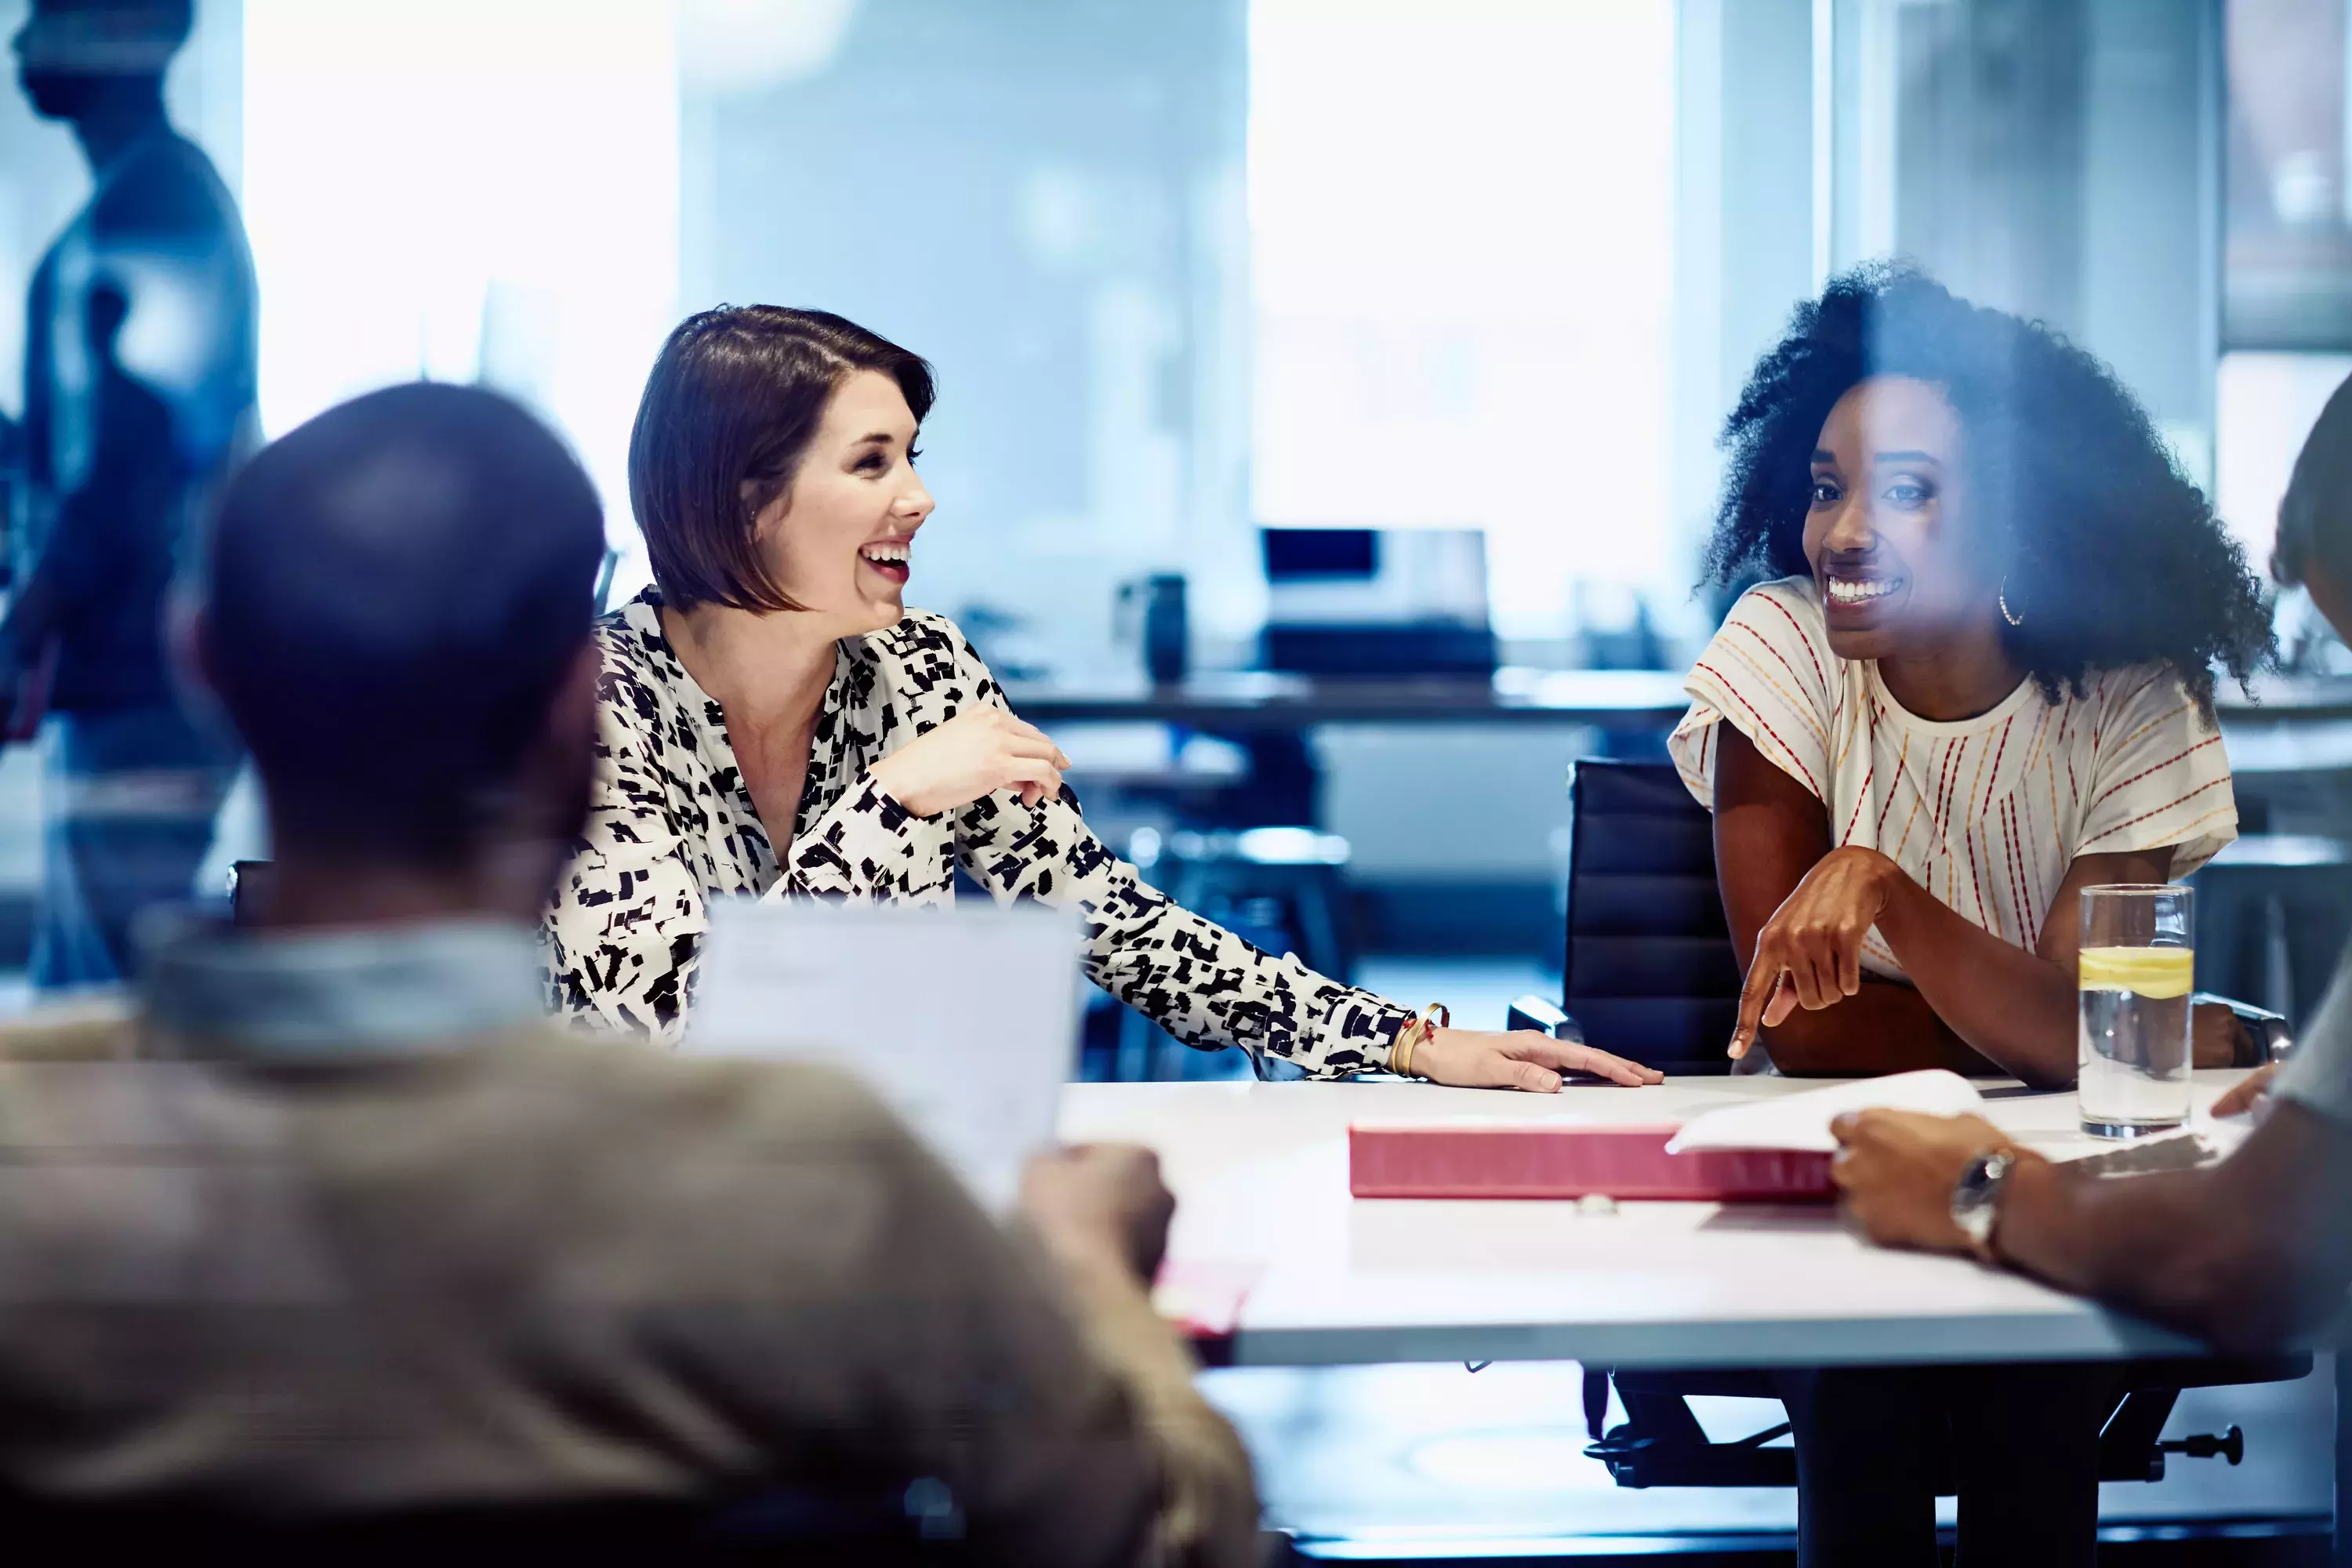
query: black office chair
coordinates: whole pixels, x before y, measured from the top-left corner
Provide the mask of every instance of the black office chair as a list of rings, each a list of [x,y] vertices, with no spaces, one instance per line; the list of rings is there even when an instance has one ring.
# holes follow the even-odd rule
[[[1695,802],[1671,764],[1584,758],[1570,770],[1570,861],[1563,1011],[1540,998],[1524,997],[1513,1005],[1510,1027],[1540,1029],[1677,1074],[1727,1073],[1731,1068],[1723,1049],[1735,1023],[1741,982],[1716,879],[1711,816]]]
[[[1574,763],[1570,773],[1570,842],[1562,1006],[1539,996],[1522,996],[1510,1006],[1508,1026],[1573,1039],[1676,1075],[1730,1071],[1723,1048],[1735,1022],[1741,979],[1717,884],[1711,815],[1695,801],[1671,764],[1588,757]],[[1790,1430],[1784,1423],[1730,1443],[1711,1443],[1685,1401],[1690,1394],[1776,1399],[1769,1374],[1751,1370],[1654,1371],[1593,1368],[1586,1372],[1583,1400],[1592,1457],[1605,1461],[1620,1486],[1793,1486],[1794,1451],[1766,1447]],[[2296,1379],[2310,1372],[2310,1356],[2129,1363],[2122,1398],[2102,1431],[2102,1480],[2158,1480],[2169,1454],[2241,1459],[2244,1444],[2240,1430],[2162,1443],[2159,1436],[2182,1388]],[[2292,1045],[2280,1016],[2231,1002],[2257,1039],[2280,1051]],[[1628,1421],[1603,1432],[1612,1380]]]

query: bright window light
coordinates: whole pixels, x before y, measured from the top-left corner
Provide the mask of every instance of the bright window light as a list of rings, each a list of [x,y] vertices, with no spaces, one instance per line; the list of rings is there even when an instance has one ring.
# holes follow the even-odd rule
[[[678,98],[669,0],[246,0],[244,208],[260,279],[260,403],[265,432],[275,435],[335,402],[376,386],[419,378],[487,382],[524,398],[569,437],[601,488],[615,541],[635,547],[624,479],[627,433],[643,380],[677,307]]]
[[[1682,599],[1693,572],[1668,517],[1675,47],[1672,0],[1253,0],[1248,153],[1256,340],[1254,480],[1257,521],[1279,526],[1482,527],[1487,534],[1493,622],[1506,637],[1557,638],[1570,629],[1571,584]]]
[[[2352,354],[2239,352],[2223,355],[2219,368],[2216,404],[2216,507],[2259,573],[2265,569],[2273,548],[2278,507],[2291,478],[2294,460],[2329,397],[2352,373]]]

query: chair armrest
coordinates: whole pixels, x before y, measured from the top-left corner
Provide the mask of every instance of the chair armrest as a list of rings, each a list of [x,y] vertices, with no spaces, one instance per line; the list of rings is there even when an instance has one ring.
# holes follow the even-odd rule
[[[1572,1016],[1543,997],[1531,994],[1517,997],[1508,1005],[1505,1028],[1514,1031],[1526,1030],[1545,1034],[1554,1038],[1578,1044],[1585,1043],[1581,1027]]]
[[[2258,1053],[2251,1059],[2242,1060],[2233,1065],[2250,1068],[2284,1061],[2293,1054],[2295,1043],[2290,1026],[2284,1015],[2217,994],[2200,992],[2192,995],[2193,1004],[2226,1005],[2237,1016]]]

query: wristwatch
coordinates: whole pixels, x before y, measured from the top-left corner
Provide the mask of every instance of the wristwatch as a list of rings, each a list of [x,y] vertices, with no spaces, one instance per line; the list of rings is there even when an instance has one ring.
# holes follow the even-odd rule
[[[1972,1160],[1955,1185],[1950,1205],[1951,1218],[1979,1258],[1991,1260],[1990,1242],[1997,1219],[2000,1197],[2015,1164],[2016,1155],[2009,1149],[1986,1150]]]

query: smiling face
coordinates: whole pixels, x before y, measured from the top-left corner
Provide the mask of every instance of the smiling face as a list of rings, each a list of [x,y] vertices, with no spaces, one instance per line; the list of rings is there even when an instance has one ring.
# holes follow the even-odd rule
[[[756,537],[770,579],[793,602],[839,626],[836,636],[850,636],[895,626],[904,614],[903,592],[911,572],[911,542],[935,505],[915,469],[917,423],[897,382],[879,373],[857,370],[836,386],[792,482],[756,519]]]
[[[1884,659],[1932,656],[1959,638],[1998,634],[2000,569],[1990,530],[1970,511],[1961,465],[1963,433],[1957,415],[1942,392],[1932,384],[1903,377],[1877,375],[1846,391],[1823,424],[1811,461],[1811,495],[1803,545],[1823,603],[1832,648],[1841,658]]]

